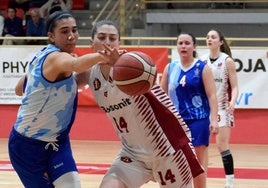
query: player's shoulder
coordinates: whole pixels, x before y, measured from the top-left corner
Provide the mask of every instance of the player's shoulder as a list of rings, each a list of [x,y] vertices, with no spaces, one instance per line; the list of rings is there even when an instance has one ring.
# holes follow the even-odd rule
[[[223,59],[227,64],[230,63],[234,63],[234,59],[227,54],[223,52],[221,54],[222,61]]]
[[[204,67],[208,64],[207,63],[199,58],[195,58],[194,62],[194,66],[197,67]]]

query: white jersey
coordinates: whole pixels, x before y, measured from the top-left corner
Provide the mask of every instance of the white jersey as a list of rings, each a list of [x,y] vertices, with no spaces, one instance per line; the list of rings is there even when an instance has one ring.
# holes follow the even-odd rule
[[[204,55],[201,59],[211,68],[213,74],[214,80],[216,87],[217,93],[218,107],[220,118],[219,126],[230,125],[231,123],[229,122],[233,122],[233,114],[228,114],[227,110],[231,96],[231,90],[229,81],[229,77],[226,65],[226,60],[229,56],[225,53],[221,52],[220,56],[213,62],[211,62],[209,54]]]
[[[91,70],[89,84],[93,92],[95,99],[99,105],[107,115],[113,124],[114,128],[122,142],[122,148],[126,150],[138,160],[145,161],[150,161],[156,157],[165,157],[177,151],[187,144],[189,144],[190,131],[181,118],[169,98],[161,88],[157,84],[150,90],[152,91],[143,95],[135,96],[130,96],[120,91],[114,84],[110,75],[109,81],[106,81],[101,72],[99,65],[95,65]]]

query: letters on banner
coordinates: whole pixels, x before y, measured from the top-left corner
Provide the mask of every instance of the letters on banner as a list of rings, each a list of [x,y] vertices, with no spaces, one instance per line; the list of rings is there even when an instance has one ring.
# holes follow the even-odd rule
[[[268,94],[268,83],[267,85],[268,77],[267,71],[268,65],[268,53],[266,49],[233,49],[232,53],[235,60],[238,77],[239,91],[239,95],[236,104],[236,108],[242,108],[261,109],[268,108],[268,102],[267,98]],[[14,88],[20,77],[26,73],[28,65],[35,53],[43,47],[29,47],[31,46],[23,48],[17,47],[0,47],[0,55],[1,59],[0,66],[0,104],[20,104],[21,98],[15,95]],[[126,51],[141,51],[151,56],[157,66],[158,74],[157,82],[159,83],[164,68],[167,63],[176,59],[178,56],[176,48],[171,49],[171,59],[168,58],[169,53],[167,48],[127,48]],[[88,85],[78,89],[79,93],[79,105],[96,105],[96,104]],[[79,56],[88,53],[92,53],[92,48],[76,48],[74,53]],[[198,49],[197,52],[199,56],[208,52],[206,49]]]

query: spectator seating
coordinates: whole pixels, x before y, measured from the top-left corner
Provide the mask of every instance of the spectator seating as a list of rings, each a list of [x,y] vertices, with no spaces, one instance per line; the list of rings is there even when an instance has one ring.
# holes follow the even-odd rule
[[[17,16],[23,20],[24,18],[25,20],[25,15],[23,9],[19,8],[16,8],[17,13],[16,14]],[[7,10],[6,12],[7,8],[6,8],[4,13],[4,17],[7,17]]]
[[[23,9],[21,8],[16,8],[17,12],[17,14],[16,15],[23,20],[25,19],[25,15]]]
[[[75,10],[81,10],[85,9],[85,4],[84,0],[74,0],[73,2],[72,9]]]
[[[0,10],[6,10],[8,6],[9,2],[9,0],[1,0],[0,6]]]

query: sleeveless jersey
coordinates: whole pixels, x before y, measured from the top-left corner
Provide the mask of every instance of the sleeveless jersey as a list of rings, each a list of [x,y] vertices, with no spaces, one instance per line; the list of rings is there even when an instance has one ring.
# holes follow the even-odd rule
[[[189,138],[190,134],[188,127],[185,124],[176,110],[169,98],[161,88],[159,85],[154,85],[151,91],[143,95],[135,96],[130,96],[120,91],[113,83],[111,75],[108,81],[104,78],[100,70],[99,64],[92,67],[89,80],[89,84],[93,92],[96,101],[102,110],[105,112],[112,123],[116,132],[121,140],[123,149],[125,150],[137,160],[146,161],[151,161],[156,158],[169,156],[190,142]]]
[[[15,130],[21,134],[27,137],[44,141],[57,141],[58,135],[67,136],[72,125],[76,111],[77,99],[77,85],[73,75],[60,81],[52,82],[48,81],[43,75],[42,69],[44,61],[49,53],[56,51],[61,51],[53,45],[48,45],[35,55],[29,66],[29,70],[27,76],[27,83],[21,105],[18,112],[17,119],[14,126]],[[64,132],[64,135],[60,134]]]
[[[202,56],[202,58],[207,64],[211,69],[213,74],[214,80],[216,87],[217,92],[218,106],[219,110],[226,110],[229,104],[230,94],[230,89],[228,77],[229,77],[228,74],[226,66],[226,60],[229,56],[227,54],[223,53],[221,53],[217,60],[215,62],[211,63],[210,59],[209,54]]]
[[[209,117],[210,113],[209,103],[206,94],[204,86],[202,79],[202,74],[205,64],[205,63],[199,60],[195,59],[193,65],[186,70],[182,69],[182,67],[179,61],[169,63],[168,74],[168,92],[171,99],[174,104],[183,118],[184,120],[201,119]]]

